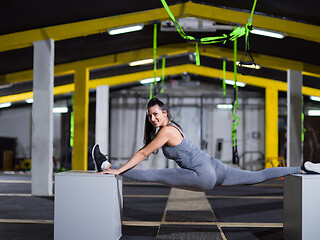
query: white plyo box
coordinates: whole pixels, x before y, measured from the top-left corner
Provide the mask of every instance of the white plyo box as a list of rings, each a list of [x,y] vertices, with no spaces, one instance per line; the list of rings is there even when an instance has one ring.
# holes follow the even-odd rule
[[[55,174],[55,198],[54,221],[54,240],[86,240],[90,239],[99,240],[113,240],[120,239],[122,234],[121,223],[123,203],[122,192],[122,177],[108,174],[102,175],[89,171],[71,171]]]
[[[315,240],[320,239],[320,175],[302,174],[293,174],[295,175],[286,176],[284,182],[284,225],[283,230],[284,239],[289,240]]]

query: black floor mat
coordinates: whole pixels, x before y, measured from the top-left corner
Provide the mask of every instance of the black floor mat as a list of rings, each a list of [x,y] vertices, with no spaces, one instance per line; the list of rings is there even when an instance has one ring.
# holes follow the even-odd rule
[[[153,240],[155,239],[158,232],[158,227],[152,226],[153,227],[143,226],[122,226],[122,238],[121,236],[120,240]]]
[[[219,222],[255,222],[278,223],[283,223],[283,200],[271,199],[225,199],[221,199],[208,199],[217,218]]]
[[[8,197],[0,196],[0,210],[1,216],[0,218],[5,219],[33,219],[54,220],[54,197]]]
[[[0,239],[3,240],[53,240],[54,238],[54,225],[52,224],[14,224],[0,223]]]
[[[161,225],[157,236],[157,240],[179,239],[188,240],[209,240],[222,239],[221,235],[217,227],[218,226],[210,225]]]
[[[153,185],[124,185],[123,192],[124,195],[164,195],[168,196],[170,193],[171,187],[170,187],[159,185],[151,186]]]
[[[168,198],[126,198],[126,196],[123,200],[124,204],[123,215],[123,220],[128,221],[161,221],[167,202]]]
[[[217,220],[215,218],[211,211],[179,211],[167,210],[166,213],[165,221],[168,222],[212,222]]]
[[[225,235],[228,240],[245,240],[243,239],[250,240],[282,240],[283,238],[283,229],[281,228],[225,228],[223,227],[222,229]]]

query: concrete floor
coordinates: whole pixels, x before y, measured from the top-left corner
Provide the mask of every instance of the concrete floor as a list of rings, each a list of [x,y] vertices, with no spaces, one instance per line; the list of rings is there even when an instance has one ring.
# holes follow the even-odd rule
[[[200,193],[170,188],[164,185],[149,183],[124,182],[123,192],[124,196],[124,202],[122,232],[122,240],[129,239],[143,240],[148,239],[244,239],[282,239],[283,225],[283,180],[272,180],[264,183],[250,186],[218,187],[208,193]],[[0,240],[23,239],[54,239],[54,197],[37,197],[31,196],[31,174],[10,174],[0,173]]]

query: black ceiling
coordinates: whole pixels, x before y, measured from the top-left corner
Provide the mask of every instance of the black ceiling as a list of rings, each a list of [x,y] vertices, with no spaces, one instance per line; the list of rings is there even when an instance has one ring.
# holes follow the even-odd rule
[[[39,28],[92,19],[142,11],[162,7],[161,0],[140,0],[136,1],[126,0],[108,1],[92,0],[88,1],[78,0],[70,0],[66,1],[58,0],[53,1],[33,0],[0,0],[0,35]],[[142,31],[113,36],[106,33],[98,34],[55,42],[55,63],[57,64],[122,52],[152,47],[152,26],[147,24]],[[295,38],[287,37],[281,40],[264,37],[251,34],[250,39],[250,48],[252,52],[320,65],[319,54],[320,50],[319,43]],[[284,19],[288,19],[314,25],[320,26],[320,1],[316,0],[297,1],[287,0],[258,0],[255,13]],[[33,51],[30,47],[21,49],[0,52],[0,75],[33,68]],[[236,9],[240,11],[251,11],[253,1],[247,1],[231,0],[227,1],[215,0],[192,1],[193,2],[212,5],[225,8]],[[158,32],[158,45],[186,42],[175,32]],[[238,43],[239,49],[244,50],[244,38],[240,38]],[[191,33],[201,37],[214,35],[214,33]],[[188,1],[166,0],[169,5]],[[233,48],[232,43],[217,44],[224,47]],[[320,88],[319,82],[315,87]],[[221,35],[221,31],[215,35]]]

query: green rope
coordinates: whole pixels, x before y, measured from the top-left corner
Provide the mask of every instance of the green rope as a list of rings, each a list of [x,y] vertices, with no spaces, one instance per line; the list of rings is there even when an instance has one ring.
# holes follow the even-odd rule
[[[226,76],[226,59],[223,59],[223,95],[226,96],[226,82],[225,84]]]
[[[199,66],[200,64],[200,57],[198,47],[198,42],[196,42],[196,65]]]
[[[199,42],[203,44],[209,44],[222,42],[224,43],[228,40],[234,41],[235,39],[240,37],[244,35],[253,29],[251,26],[253,14],[254,12],[257,0],[254,0],[254,2],[250,17],[249,22],[246,26],[240,28],[240,27],[235,28],[232,33],[228,34],[230,35],[224,34],[222,36],[212,37],[205,37],[200,39],[196,39],[195,37],[187,35],[183,30],[179,23],[176,20],[169,8],[165,0],[161,0],[163,6],[167,12],[175,27],[179,34],[186,40]],[[198,47],[197,45],[196,43],[196,47]]]
[[[257,0],[254,0],[254,1],[251,13],[249,20],[249,23],[251,26],[254,11],[256,6]]]
[[[239,106],[238,99],[238,95],[237,76],[237,63],[236,65],[237,57],[237,39],[235,39],[234,44],[234,87],[234,94],[233,113],[233,117],[232,136],[232,145],[233,147],[237,145],[237,128],[240,122],[240,118],[238,117],[236,113]]]
[[[71,106],[72,110],[70,116],[70,143],[69,141],[70,147],[73,147],[74,143],[74,95],[72,92],[71,97]]]
[[[157,24],[154,24],[154,30],[153,34],[154,32],[153,39],[153,45],[154,61],[154,84],[156,84],[156,80],[157,68]]]
[[[162,83],[160,93],[164,93],[164,87],[165,73],[165,69],[166,59],[164,56],[162,59]]]
[[[153,91],[154,85],[158,84],[157,83],[156,79],[157,69],[157,24],[154,24],[153,39],[153,46],[154,62],[154,82],[150,84],[150,90],[149,99],[153,98],[154,96]]]

